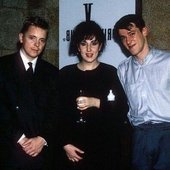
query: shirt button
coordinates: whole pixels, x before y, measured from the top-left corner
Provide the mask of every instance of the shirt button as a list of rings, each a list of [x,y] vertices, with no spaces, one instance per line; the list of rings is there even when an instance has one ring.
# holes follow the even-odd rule
[[[143,97],[146,97],[146,94],[144,93],[143,92],[141,96]]]
[[[19,110],[19,106],[16,106],[16,110]]]

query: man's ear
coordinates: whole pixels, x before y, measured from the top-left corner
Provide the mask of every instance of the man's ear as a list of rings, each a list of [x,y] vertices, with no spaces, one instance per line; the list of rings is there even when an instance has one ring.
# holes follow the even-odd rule
[[[20,43],[23,43],[23,33],[19,33],[19,39]]]
[[[149,34],[149,28],[148,27],[144,27],[142,30],[143,35],[146,36]]]

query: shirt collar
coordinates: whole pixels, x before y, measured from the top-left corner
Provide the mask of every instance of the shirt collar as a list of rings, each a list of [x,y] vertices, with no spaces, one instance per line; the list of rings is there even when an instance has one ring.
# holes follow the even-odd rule
[[[35,67],[37,62],[38,57],[37,57],[34,59],[30,61],[28,59],[24,54],[22,50],[20,50],[20,55],[22,60],[24,64],[25,69],[27,70],[29,67],[28,62],[31,62],[32,63],[33,71],[35,71]]]
[[[134,56],[133,59],[134,63],[138,64],[139,65],[145,65],[149,63],[153,57],[152,52],[153,51],[153,47],[149,47],[149,52],[145,58],[144,59],[142,64],[138,62],[138,61]]]

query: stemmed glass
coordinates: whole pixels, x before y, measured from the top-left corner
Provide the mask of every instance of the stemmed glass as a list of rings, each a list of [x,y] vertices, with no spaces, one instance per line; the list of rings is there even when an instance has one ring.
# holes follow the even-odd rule
[[[86,120],[83,119],[83,113],[80,109],[80,115],[79,120],[75,121],[78,123],[82,123],[80,124],[86,123]],[[79,92],[79,96],[82,96],[83,94],[83,90],[80,90]],[[82,104],[83,102],[82,98],[81,100],[80,98],[78,101],[79,104]]]

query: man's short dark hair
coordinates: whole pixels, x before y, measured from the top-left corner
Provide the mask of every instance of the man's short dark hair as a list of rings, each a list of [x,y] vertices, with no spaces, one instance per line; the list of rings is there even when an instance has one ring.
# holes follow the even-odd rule
[[[25,21],[24,20],[23,25],[21,29],[20,33],[24,33],[27,32],[30,26],[35,26],[41,28],[45,30],[47,30],[47,33],[49,28],[48,22],[44,19],[38,16],[30,16],[32,17],[27,17]]]
[[[129,14],[127,15],[126,15],[119,19],[114,26],[113,35],[113,39],[114,37],[115,42],[120,43],[121,39],[120,41],[119,30],[120,29],[125,29],[130,30],[130,29],[132,25],[132,23],[136,25],[137,29],[138,27],[141,32],[142,30],[145,26],[145,23],[141,15],[133,14]]]

